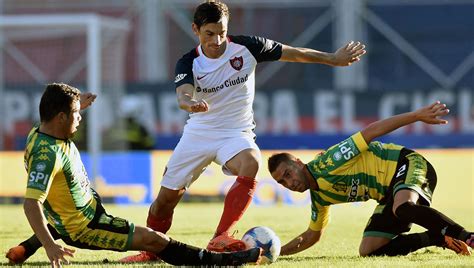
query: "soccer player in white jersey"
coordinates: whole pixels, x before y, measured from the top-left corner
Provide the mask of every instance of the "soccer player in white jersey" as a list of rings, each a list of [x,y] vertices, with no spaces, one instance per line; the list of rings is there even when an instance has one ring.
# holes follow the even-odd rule
[[[175,83],[179,107],[190,113],[184,132],[169,161],[162,180],[158,196],[150,208],[147,220],[147,226],[155,230],[166,233],[171,226],[174,209],[187,189],[211,162],[221,165],[224,173],[237,176],[225,199],[224,208],[221,218],[214,235],[207,248],[214,251],[234,251],[245,247],[242,241],[235,239],[229,234],[230,230],[241,217],[251,201],[256,184],[255,178],[260,164],[260,151],[255,141],[253,113],[252,108],[255,90],[255,70],[257,63],[265,61],[278,61],[327,64],[333,66],[348,66],[357,61],[366,53],[364,45],[359,42],[350,42],[333,53],[327,53],[307,48],[296,48],[261,37],[237,36],[228,35],[229,9],[224,3],[217,1],[209,1],[199,5],[195,10],[192,28],[200,43],[177,62]],[[153,254],[143,252],[139,255],[126,257],[122,261],[129,262],[154,260]]]

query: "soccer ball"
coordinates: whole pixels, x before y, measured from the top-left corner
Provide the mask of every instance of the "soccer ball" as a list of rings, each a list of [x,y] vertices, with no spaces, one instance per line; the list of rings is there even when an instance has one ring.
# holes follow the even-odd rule
[[[252,248],[259,247],[263,249],[262,259],[261,262],[263,264],[275,262],[279,255],[281,247],[281,243],[279,238],[272,229],[267,227],[259,226],[250,229],[244,234],[241,240],[246,244],[247,249]]]

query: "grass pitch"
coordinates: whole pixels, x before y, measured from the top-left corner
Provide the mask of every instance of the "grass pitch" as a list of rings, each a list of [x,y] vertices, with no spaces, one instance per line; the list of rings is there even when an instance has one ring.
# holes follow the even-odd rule
[[[425,248],[404,257],[376,257],[364,258],[358,257],[358,246],[361,239],[363,229],[375,206],[375,202],[371,202],[340,205],[331,207],[332,219],[320,242],[311,248],[296,255],[280,257],[271,267],[402,267],[410,266],[425,267],[474,267],[474,256],[466,257],[457,255],[452,251],[434,247]],[[236,227],[239,232],[236,236],[240,238],[247,229],[259,225],[270,226],[278,235],[284,244],[306,229],[309,221],[309,207],[279,205],[268,207],[260,207],[252,205]],[[196,246],[205,247],[217,224],[222,210],[222,203],[181,203],[177,208],[172,228],[168,234],[173,238]],[[10,246],[17,244],[29,236],[31,231],[20,205],[1,205],[0,226],[2,231],[0,235],[1,251],[6,252]],[[94,251],[77,249],[75,257],[67,267],[138,267],[167,266],[163,264],[157,264],[125,265],[113,262],[131,253],[118,253],[107,251]],[[473,210],[474,203],[470,202],[464,202],[456,208],[449,208],[435,202],[434,207],[436,207],[470,230],[474,229]],[[143,224],[146,218],[148,207],[142,206],[118,206],[105,204],[106,208],[110,214],[123,217],[128,219],[136,224]],[[23,267],[49,266],[45,250],[41,249],[25,263]],[[106,258],[113,261],[107,265],[101,262]],[[0,262],[2,266],[7,264],[5,257]],[[416,227],[411,231],[422,231],[422,228]],[[451,196],[451,199],[458,199],[460,196]]]

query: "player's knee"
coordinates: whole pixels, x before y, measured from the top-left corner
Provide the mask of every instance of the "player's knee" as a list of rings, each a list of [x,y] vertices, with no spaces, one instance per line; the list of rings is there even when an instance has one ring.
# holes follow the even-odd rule
[[[160,191],[159,195],[158,196],[152,205],[153,214],[159,217],[160,218],[165,218],[169,217],[173,215],[174,208],[175,208],[180,199],[181,194],[177,191],[171,190],[167,190],[169,191]]]
[[[153,242],[154,247],[160,251],[165,248],[168,244],[170,240],[169,237],[164,234],[160,232],[154,231]]]
[[[147,227],[139,226],[135,226],[135,228],[131,247],[130,250],[141,250],[153,252],[156,252],[163,249],[168,244],[169,240],[167,236],[162,233],[153,230]]]
[[[251,172],[257,174],[259,167],[260,164],[258,160],[254,157],[251,157],[247,158],[244,165],[247,172]]]
[[[403,219],[410,215],[412,210],[412,209],[417,205],[410,201],[406,201],[408,202],[405,202],[396,207],[393,207],[392,211],[395,216],[401,219]]]
[[[169,239],[166,235],[160,232],[149,229],[149,230],[144,236],[142,241],[144,246],[152,252],[158,252],[162,250],[166,247],[170,240]]]

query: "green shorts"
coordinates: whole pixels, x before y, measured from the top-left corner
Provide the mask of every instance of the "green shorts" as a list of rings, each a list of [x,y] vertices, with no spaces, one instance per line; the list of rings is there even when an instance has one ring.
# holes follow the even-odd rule
[[[74,241],[69,237],[61,236],[61,239],[67,244],[79,248],[95,250],[102,250],[125,251],[129,250],[132,242],[135,227],[133,223],[129,223],[127,220],[107,214],[105,210],[99,202],[97,205],[96,213],[93,219],[80,233]]]
[[[437,181],[437,177],[434,169],[430,163],[421,155],[413,151],[404,148],[401,152],[397,165],[396,171],[393,177],[390,185],[388,189],[388,193],[385,198],[380,201],[373,214],[369,220],[364,231],[364,237],[371,236],[393,238],[401,233],[408,232],[411,228],[411,223],[401,221],[394,215],[392,211],[395,193],[400,190],[405,189],[409,189],[418,193],[420,197],[419,204],[430,206],[432,197]]]

